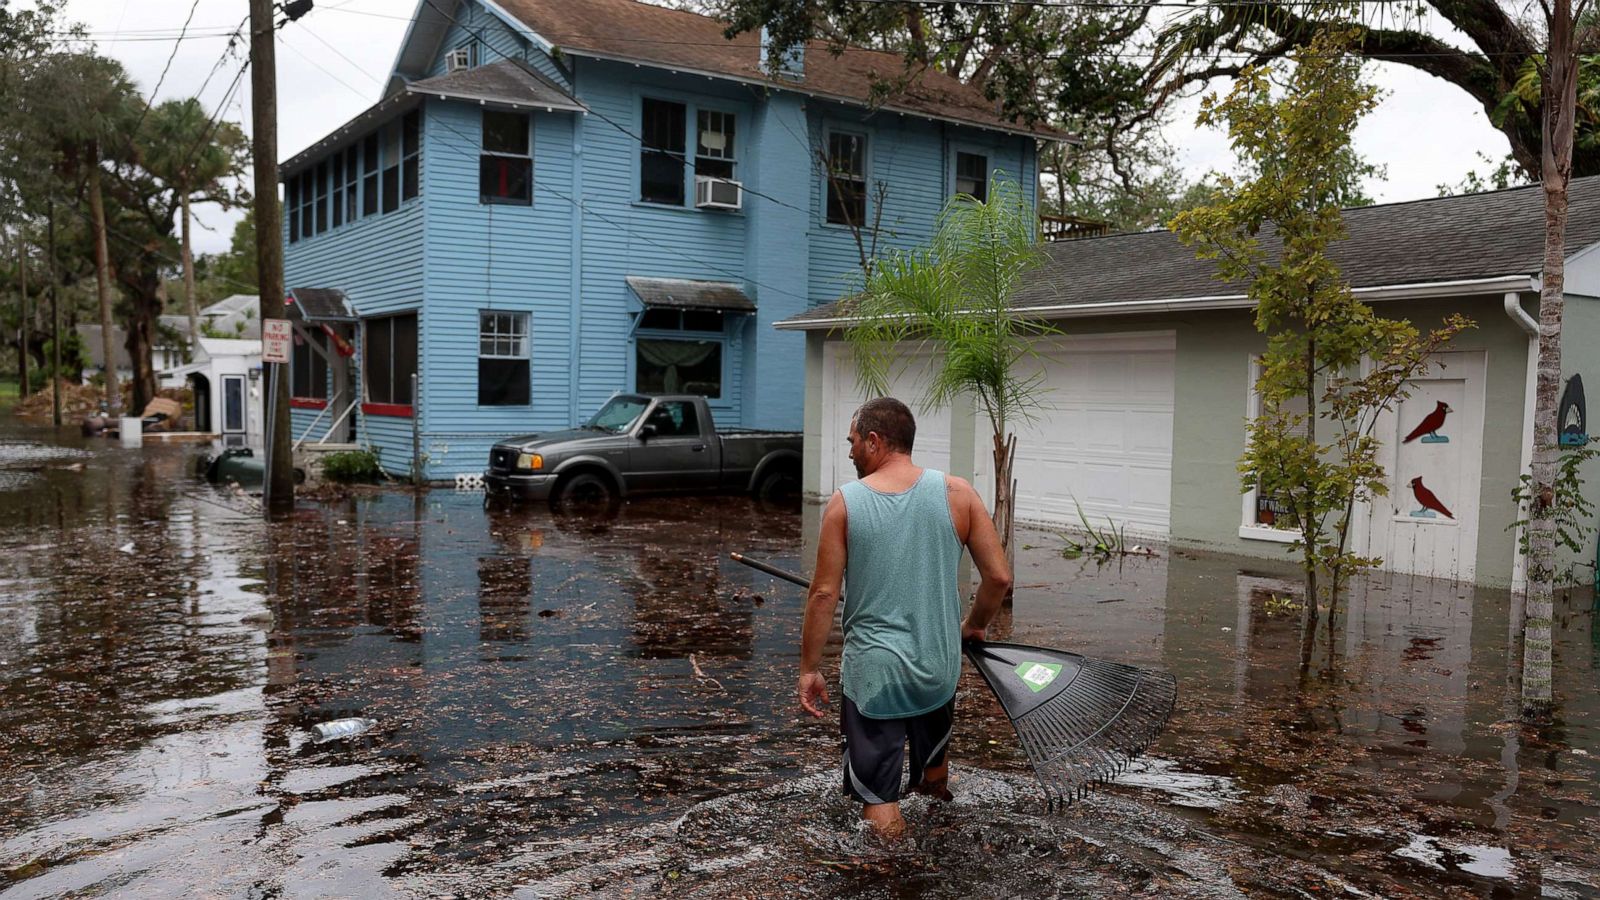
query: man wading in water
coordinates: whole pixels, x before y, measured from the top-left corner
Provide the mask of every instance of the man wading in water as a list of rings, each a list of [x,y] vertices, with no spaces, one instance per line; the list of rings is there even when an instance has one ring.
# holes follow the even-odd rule
[[[860,478],[834,493],[825,511],[802,634],[799,697],[804,710],[819,718],[827,701],[826,681],[818,669],[846,576],[849,584],[843,619],[841,730],[844,736],[844,793],[865,804],[863,816],[881,836],[898,837],[906,828],[898,806],[905,745],[911,743],[911,790],[949,801],[947,749],[953,725],[954,695],[961,664],[960,643],[963,638],[983,638],[1012,582],[997,532],[981,499],[968,482],[912,463],[915,422],[910,410],[897,399],[879,398],[862,405],[854,415],[849,433],[850,457]],[[971,613],[963,623],[957,569],[965,545],[983,578]]]

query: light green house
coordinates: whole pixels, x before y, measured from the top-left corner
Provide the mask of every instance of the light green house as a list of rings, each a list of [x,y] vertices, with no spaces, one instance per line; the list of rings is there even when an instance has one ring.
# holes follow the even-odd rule
[[[1053,526],[1077,525],[1077,503],[1095,521],[1110,519],[1141,537],[1250,555],[1282,556],[1292,535],[1275,526],[1273,499],[1241,491],[1236,465],[1244,448],[1246,420],[1255,413],[1255,359],[1266,347],[1240,285],[1224,283],[1170,232],[1148,232],[1052,243],[1034,281],[1016,300],[1016,313],[1049,321],[1065,334],[1041,339],[1037,348],[1049,390],[1042,415],[1018,430],[1018,519]],[[1357,295],[1385,314],[1431,328],[1452,312],[1469,316],[1478,326],[1460,336],[1388,420],[1380,424],[1391,491],[1360,514],[1353,544],[1394,571],[1508,587],[1520,583],[1521,567],[1511,523],[1518,517],[1512,490],[1528,462],[1543,232],[1543,194],[1537,187],[1346,210],[1349,235],[1333,252]],[[779,322],[776,327],[807,333],[805,488],[824,497],[853,476],[844,441],[851,414],[863,399],[836,304]],[[1600,383],[1600,176],[1572,182],[1562,375]],[[986,422],[970,408],[923,409],[922,361],[911,359],[895,375],[891,392],[920,409],[916,456],[921,463],[971,477],[988,497],[994,489]],[[1446,408],[1443,425],[1412,437],[1425,418]],[[1447,513],[1428,510],[1414,479]]]

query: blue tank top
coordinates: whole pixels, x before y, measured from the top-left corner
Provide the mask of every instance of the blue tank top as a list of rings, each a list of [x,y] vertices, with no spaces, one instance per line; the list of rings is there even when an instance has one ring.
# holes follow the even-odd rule
[[[885,494],[857,481],[840,488],[847,510],[847,548],[841,677],[843,692],[870,718],[899,718],[920,715],[943,706],[953,696],[960,670],[960,598],[956,575],[963,548],[954,528],[944,474],[928,468],[908,491]]]

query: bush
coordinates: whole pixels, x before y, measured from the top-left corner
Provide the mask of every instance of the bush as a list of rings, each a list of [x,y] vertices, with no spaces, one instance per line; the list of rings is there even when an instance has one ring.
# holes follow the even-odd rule
[[[322,475],[329,480],[342,483],[368,483],[377,481],[382,474],[376,454],[363,450],[332,452],[323,458]]]

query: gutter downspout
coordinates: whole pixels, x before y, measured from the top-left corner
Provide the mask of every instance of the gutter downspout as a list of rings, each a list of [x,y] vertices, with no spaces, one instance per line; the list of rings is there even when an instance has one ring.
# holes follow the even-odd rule
[[[1540,328],[1538,322],[1522,308],[1519,292],[1507,292],[1504,296],[1504,312],[1528,337],[1528,345],[1525,381],[1522,439],[1519,474],[1531,471],[1534,405]],[[1527,562],[1520,539],[1514,543],[1514,563],[1512,577],[1512,590],[1513,594],[1525,592]],[[1526,514],[1526,503],[1519,504],[1519,513]]]

